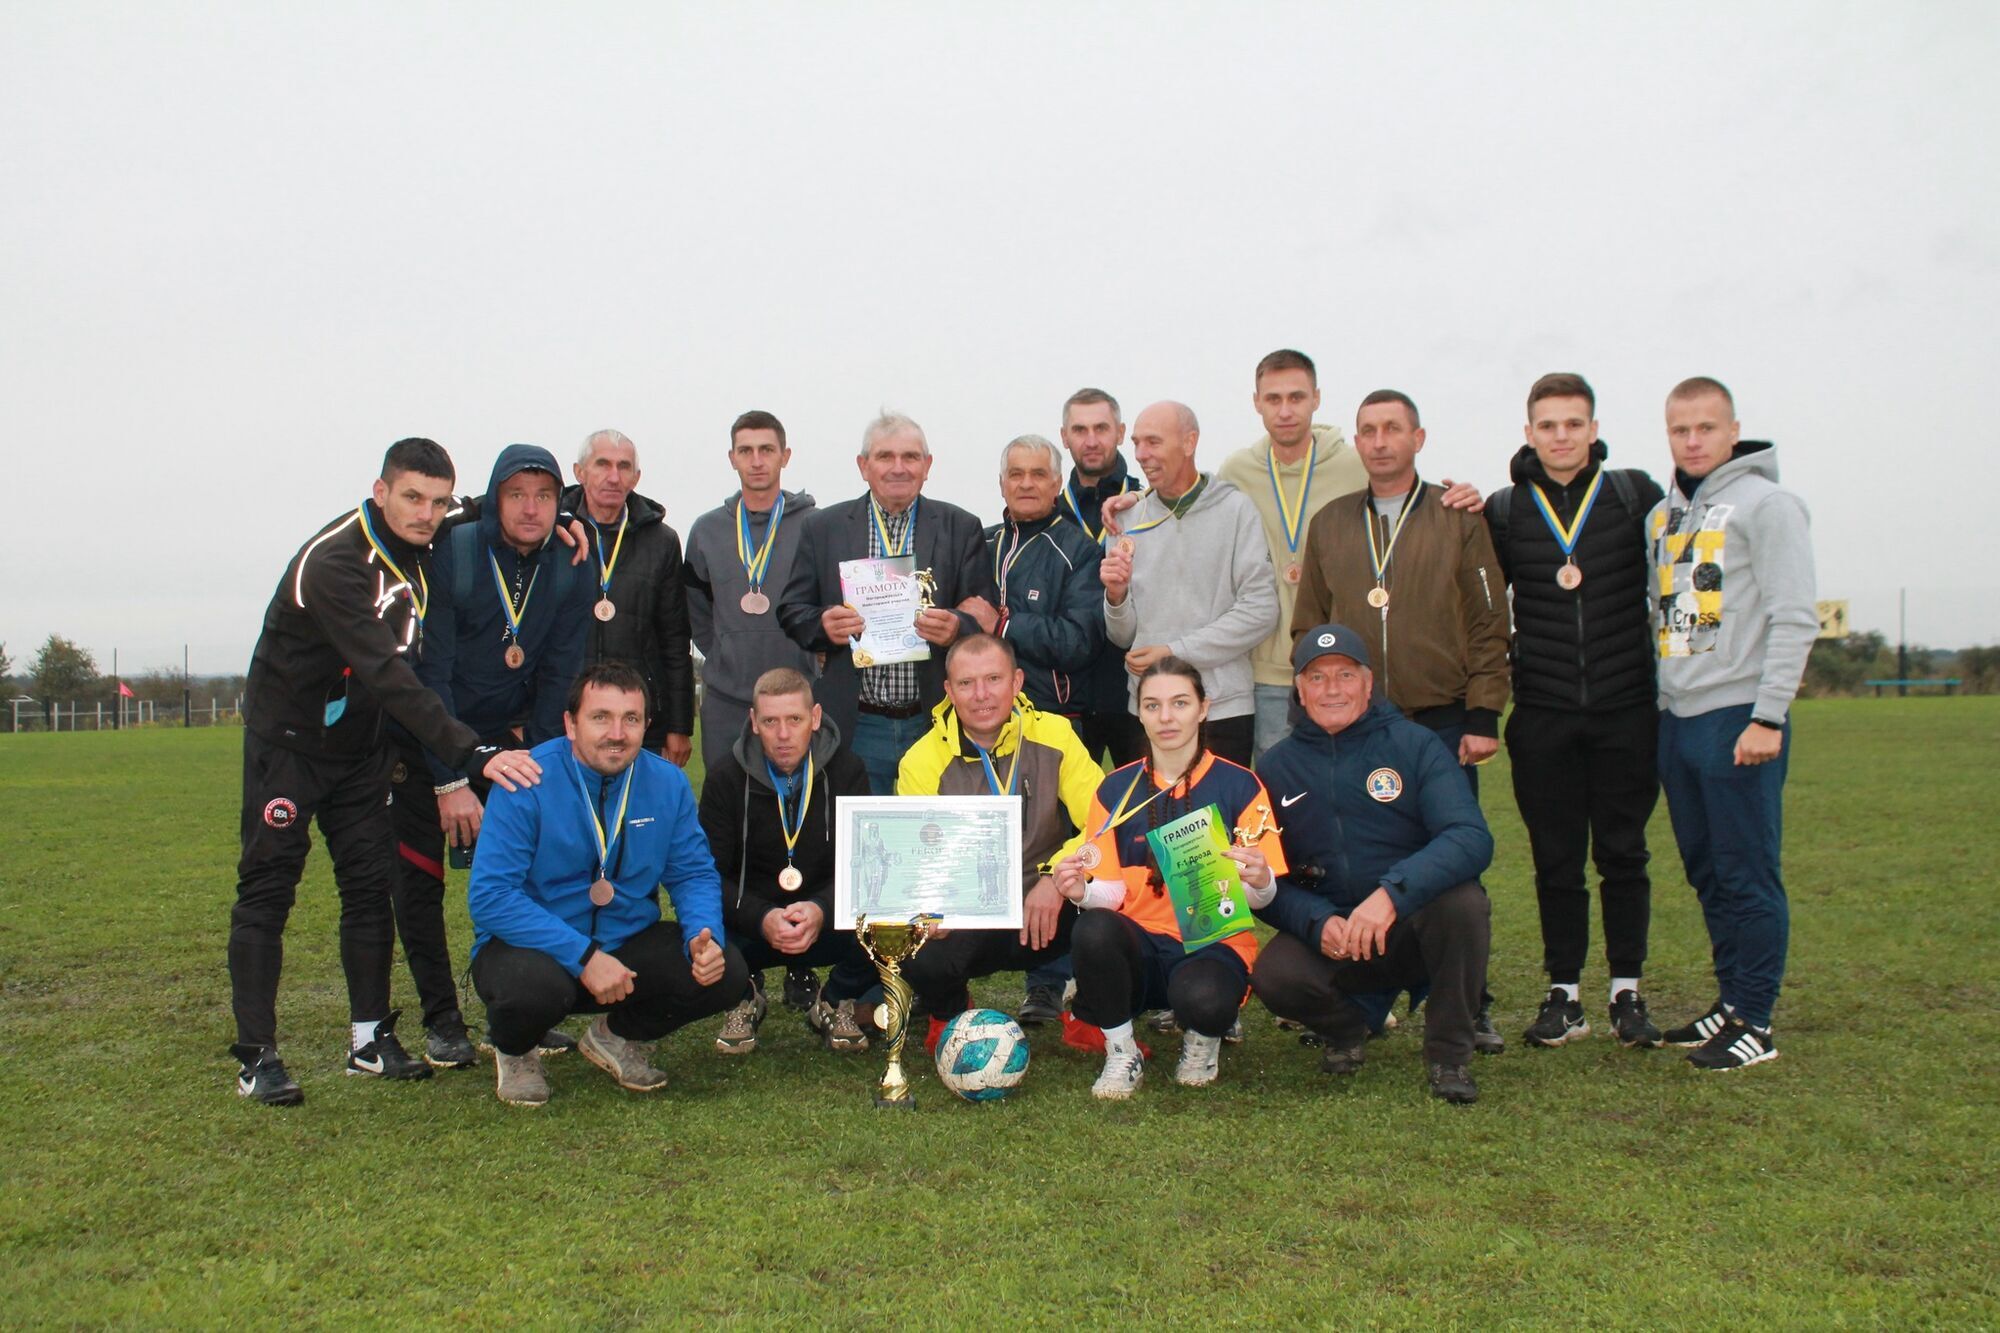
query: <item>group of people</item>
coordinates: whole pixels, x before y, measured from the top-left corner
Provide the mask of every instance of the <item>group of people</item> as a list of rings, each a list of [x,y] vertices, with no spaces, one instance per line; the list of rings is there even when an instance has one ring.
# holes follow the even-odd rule
[[[1774,448],[1741,438],[1730,392],[1712,378],[1683,380],[1665,400],[1671,483],[1608,465],[1589,384],[1571,373],[1536,380],[1510,485],[1492,496],[1418,475],[1425,435],[1416,403],[1392,389],[1362,399],[1350,440],[1322,422],[1315,365],[1283,349],[1254,368],[1261,438],[1203,471],[1194,412],[1158,402],[1127,425],[1109,393],[1081,389],[1062,406],[1062,445],[1028,433],[1000,450],[1001,520],[991,525],[924,491],[933,457],[918,423],[887,411],[866,427],[857,459],[865,493],[827,508],[782,483],[792,452],[776,416],[747,411],[729,432],[738,490],[679,536],[639,487],[637,447],[615,430],[590,435],[565,481],[547,450],[508,446],[477,500],[457,499],[451,459],[427,439],[392,445],[370,498],[323,528],[293,557],[267,611],[247,687],[242,853],[229,947],[241,1095],[276,1105],[303,1099],[277,1052],[275,1005],[285,925],[317,819],[334,865],[351,1021],[348,1073],[409,1080],[477,1062],[444,931],[445,862],[468,863],[473,966],[501,1100],[535,1106],[550,1095],[543,1058],[573,1048],[634,1092],[664,1086],[652,1043],[720,1012],[719,1051],[750,1053],[769,1008],[762,972],[784,967],[784,994],[832,1051],[867,1050],[873,969],[833,905],[839,795],[1014,795],[1021,817],[1021,929],[950,931],[904,966],[934,1039],[980,976],[1024,972],[1019,1018],[1104,1055],[1096,1096],[1132,1096],[1151,1057],[1134,1024],[1181,1036],[1178,1082],[1211,1083],[1252,993],[1338,1076],[1354,1076],[1402,997],[1422,1006],[1428,1091],[1454,1104],[1476,1100],[1472,1055],[1503,1050],[1488,991],[1490,834],[1477,799],[1477,771],[1505,742],[1533,859],[1549,989],[1524,1040],[1558,1047],[1591,1031],[1580,988],[1590,940],[1589,862],[1599,871],[1610,1029],[1625,1047],[1686,1046],[1698,1069],[1739,1070],[1777,1055],[1770,1022],[1785,964],[1787,908],[1778,857],[1791,706],[1817,626],[1807,509],[1778,483]],[[1662,789],[1711,940],[1718,996],[1706,1012],[1662,1033],[1641,990],[1651,906],[1646,826]],[[1236,836],[1227,854],[1268,943],[1246,930],[1190,948],[1148,833],[1212,805]],[[908,555],[934,586],[914,625],[926,659],[881,665],[852,651],[865,621],[842,597],[841,562]],[[388,995],[398,934],[424,1011],[421,1056],[402,1046]],[[696,733],[691,644],[702,656],[702,791],[683,774]],[[580,1039],[559,1024],[591,1014]]]

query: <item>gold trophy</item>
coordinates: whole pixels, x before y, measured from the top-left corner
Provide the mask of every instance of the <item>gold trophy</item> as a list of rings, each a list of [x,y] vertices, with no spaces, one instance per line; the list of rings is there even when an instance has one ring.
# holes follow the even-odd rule
[[[919,612],[935,609],[933,594],[938,590],[933,570],[928,569],[915,570],[913,577],[919,586]]]
[[[1256,827],[1247,829],[1242,828],[1236,829],[1235,840],[1237,845],[1246,848],[1254,846],[1267,834],[1282,834],[1282,829],[1273,822],[1271,811],[1267,803],[1260,802],[1254,807],[1260,819]]]
[[[906,1037],[913,991],[900,972],[902,964],[915,956],[928,941],[942,918],[936,914],[919,914],[906,921],[869,921],[865,915],[856,918],[856,937],[878,969],[886,1001],[877,1011],[878,1024],[887,1038],[888,1066],[873,1099],[877,1108],[915,1109],[915,1098],[902,1072],[901,1057]]]

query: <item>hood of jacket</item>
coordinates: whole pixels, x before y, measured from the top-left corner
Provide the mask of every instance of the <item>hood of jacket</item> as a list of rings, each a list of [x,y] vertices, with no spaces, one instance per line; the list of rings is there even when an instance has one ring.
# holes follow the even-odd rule
[[[1748,476],[1758,476],[1775,485],[1780,480],[1774,443],[1762,440],[1740,440],[1730,458],[1698,481],[1691,492],[1682,489],[1686,479],[1679,469],[1675,469],[1675,489],[1691,501],[1697,494],[1706,503],[1712,503],[1735,482]]]
[[[765,757],[760,741],[747,718],[731,748],[731,753],[744,772],[748,781],[763,792],[775,792],[766,770]],[[841,745],[841,733],[833,719],[823,714],[821,723],[814,735],[808,751],[816,770],[823,771]]]
[[[504,482],[521,471],[545,471],[555,480],[559,501],[562,490],[562,474],[554,456],[546,449],[539,446],[516,443],[504,448],[494,463],[480,507],[479,524],[482,538],[490,547],[503,544],[497,495]],[[553,537],[553,522],[549,536]]]
[[[1510,462],[1510,480],[1516,484],[1553,484],[1532,445],[1522,444]],[[1601,438],[1591,444],[1588,465],[1602,466],[1608,456],[1608,444]]]

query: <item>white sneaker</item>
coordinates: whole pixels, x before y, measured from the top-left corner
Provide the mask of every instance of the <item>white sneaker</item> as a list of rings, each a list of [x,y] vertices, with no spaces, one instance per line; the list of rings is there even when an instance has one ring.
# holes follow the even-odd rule
[[[1127,1047],[1107,1047],[1106,1063],[1092,1088],[1093,1096],[1100,1099],[1121,1100],[1130,1098],[1143,1079],[1145,1063],[1142,1053],[1134,1045]]]
[[[1214,1082],[1218,1075],[1220,1047],[1223,1039],[1186,1031],[1183,1036],[1183,1045],[1175,1076],[1177,1083],[1187,1086],[1205,1086]]]

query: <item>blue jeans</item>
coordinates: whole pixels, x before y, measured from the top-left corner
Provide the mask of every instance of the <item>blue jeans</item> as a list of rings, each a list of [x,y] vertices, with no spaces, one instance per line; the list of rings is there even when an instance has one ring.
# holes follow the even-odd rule
[[[1735,742],[1751,719],[1752,705],[1739,705],[1684,718],[1665,713],[1660,718],[1658,769],[1687,878],[1696,890],[1711,942],[1714,968],[1722,1001],[1744,1020],[1761,1028],[1769,1025],[1784,973],[1789,931],[1788,903],[1780,872],[1782,794],[1789,758],[1789,724],[1779,758],[1761,765],[1739,766],[1733,761]]]
[[[1292,716],[1295,692],[1291,685],[1280,686],[1258,683],[1253,686],[1254,711],[1254,761],[1260,760],[1267,751],[1290,734],[1294,724]]]
[[[873,795],[884,796],[896,794],[896,782],[900,761],[905,752],[928,731],[931,722],[927,711],[908,718],[894,718],[863,712],[858,714],[851,749],[861,759],[868,774]]]

